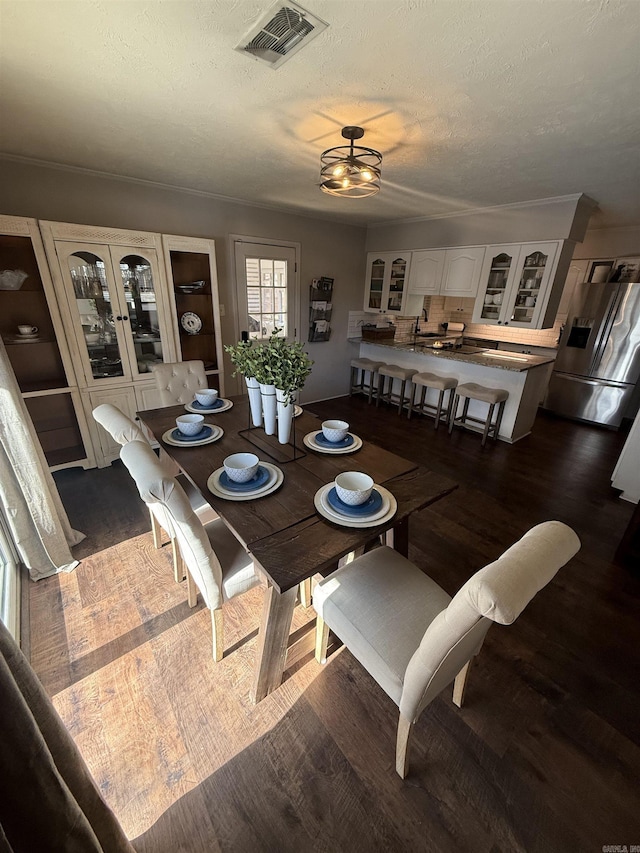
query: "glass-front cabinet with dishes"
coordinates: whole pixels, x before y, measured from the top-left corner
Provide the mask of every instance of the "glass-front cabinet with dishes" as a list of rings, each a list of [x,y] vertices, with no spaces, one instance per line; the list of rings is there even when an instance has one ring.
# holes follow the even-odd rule
[[[403,315],[408,291],[408,281],[411,253],[388,253],[368,253],[367,258],[367,271],[365,285],[364,311],[378,313],[393,313],[397,315]]]
[[[29,413],[49,467],[53,470],[74,466],[90,467],[94,465],[91,441],[78,390],[75,375],[37,222],[32,219],[1,215],[0,220],[0,328],[8,360],[16,379],[19,390]]]
[[[560,244],[557,242],[488,246],[481,278],[481,285],[474,308],[473,323],[508,325],[524,328],[540,328],[550,296],[552,278],[556,270]]]

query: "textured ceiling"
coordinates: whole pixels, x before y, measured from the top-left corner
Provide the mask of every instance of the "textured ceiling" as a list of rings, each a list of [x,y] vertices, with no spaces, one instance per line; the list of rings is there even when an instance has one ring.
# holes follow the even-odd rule
[[[120,2],[37,0],[0,0],[1,27],[0,152],[157,182],[358,223],[440,215],[465,209],[584,192],[601,205],[594,222],[601,226],[640,224],[640,3],[611,0],[307,0],[302,4],[330,26],[276,71],[232,49],[272,3],[247,0]],[[382,191],[362,200],[334,199],[318,190],[319,156],[323,149],[343,143],[339,132],[345,124],[361,124],[366,130],[364,142],[384,154]]]

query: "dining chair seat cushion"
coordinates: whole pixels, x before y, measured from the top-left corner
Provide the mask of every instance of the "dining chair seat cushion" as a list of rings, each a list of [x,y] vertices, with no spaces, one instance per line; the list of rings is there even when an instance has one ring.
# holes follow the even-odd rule
[[[253,562],[239,541],[231,532],[221,519],[217,518],[205,526],[206,533],[222,568],[222,583],[223,597],[225,601],[245,592],[258,584],[259,580],[255,571]]]
[[[457,383],[456,379],[452,377],[435,374],[428,372],[422,372],[415,374],[412,378],[412,382],[417,385],[433,388],[442,391],[456,387]]]
[[[317,584],[313,596],[313,607],[398,706],[401,700],[405,671],[430,622],[449,605],[451,598],[439,585],[392,548],[384,546],[367,553],[333,573]]]
[[[466,397],[484,402],[489,404],[493,404],[504,401],[510,396],[506,390],[497,388],[491,388],[480,385],[476,383],[466,383],[457,386],[456,390],[457,396]]]

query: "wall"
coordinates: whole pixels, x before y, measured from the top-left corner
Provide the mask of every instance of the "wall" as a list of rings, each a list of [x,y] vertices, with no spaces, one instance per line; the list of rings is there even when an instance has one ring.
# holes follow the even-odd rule
[[[601,259],[631,256],[640,257],[640,225],[625,228],[599,229],[588,230],[582,243],[577,245],[573,256],[574,260],[583,259]]]
[[[236,341],[232,252],[228,235],[234,234],[300,243],[301,339],[306,342],[308,311],[308,293],[312,278],[324,275],[335,279],[331,339],[328,343],[307,344],[306,348],[316,363],[301,396],[303,403],[348,393],[349,367],[353,347],[347,341],[348,310],[361,309],[365,268],[365,228],[295,215],[157,185],[40,165],[0,160],[0,181],[3,187],[1,213],[81,224],[100,225],[215,239],[221,300],[227,315],[222,318],[223,342],[228,344]],[[230,394],[234,391],[235,380],[231,380],[231,367],[226,363]]]

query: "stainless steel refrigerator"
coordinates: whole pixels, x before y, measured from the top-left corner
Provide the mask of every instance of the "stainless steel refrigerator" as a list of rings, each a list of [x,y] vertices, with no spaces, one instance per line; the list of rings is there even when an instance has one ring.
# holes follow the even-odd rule
[[[558,414],[611,427],[619,427],[640,376],[640,283],[586,282],[576,286],[543,407]]]

